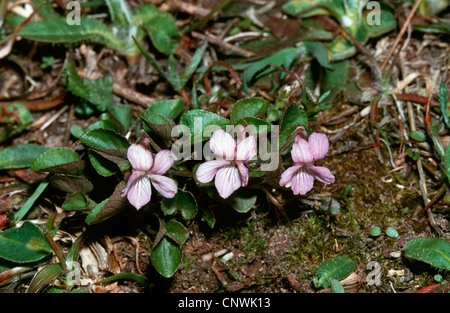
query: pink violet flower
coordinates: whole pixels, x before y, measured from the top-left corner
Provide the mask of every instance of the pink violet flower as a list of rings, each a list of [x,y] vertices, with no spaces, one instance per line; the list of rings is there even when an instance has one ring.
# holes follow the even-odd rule
[[[299,194],[304,195],[313,188],[314,178],[326,184],[334,183],[335,178],[327,168],[319,166],[314,166],[314,162],[324,158],[329,148],[329,142],[327,137],[325,134],[317,133],[312,133],[309,137],[307,142],[301,135],[296,135],[296,139],[292,147],[291,154],[294,165],[285,170],[281,176],[279,184],[284,187],[291,188],[295,196]]]
[[[132,166],[132,173],[127,182],[126,187],[122,190],[121,195],[123,197],[127,196],[130,203],[138,210],[148,203],[151,198],[152,191],[151,184],[164,198],[173,198],[177,192],[177,184],[170,178],[163,176],[173,165],[174,161],[170,150],[160,150],[154,157],[145,141],[144,144],[133,144],[128,148],[127,157]]]
[[[233,137],[220,128],[214,132],[210,140],[210,149],[219,159],[208,161],[200,165],[197,170],[196,175],[199,182],[203,183],[207,183],[211,181],[215,178],[215,186],[220,196],[225,199],[227,198],[235,191],[239,188],[247,185],[249,177],[248,169],[243,163],[249,161],[256,156],[256,140],[254,136],[250,136],[243,139],[237,144]]]

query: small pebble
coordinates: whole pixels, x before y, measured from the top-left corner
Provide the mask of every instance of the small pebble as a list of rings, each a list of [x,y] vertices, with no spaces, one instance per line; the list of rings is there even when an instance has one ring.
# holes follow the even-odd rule
[[[228,262],[230,260],[234,257],[234,253],[232,252],[230,252],[228,253],[222,257],[222,261],[224,262]]]
[[[390,256],[390,257],[394,258],[398,258],[401,257],[401,251],[394,251],[389,254]]]

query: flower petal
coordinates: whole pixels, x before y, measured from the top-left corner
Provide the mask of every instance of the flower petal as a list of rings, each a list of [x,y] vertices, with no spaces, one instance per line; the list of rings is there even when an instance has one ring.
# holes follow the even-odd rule
[[[326,184],[329,184],[334,183],[335,179],[334,175],[332,174],[328,168],[317,166],[312,166],[311,169],[316,179]]]
[[[215,185],[218,192],[221,197],[225,199],[229,197],[234,191],[241,187],[241,180],[240,176],[239,171],[236,166],[231,165],[220,168],[217,172],[215,180]]]
[[[131,182],[130,186],[128,188],[127,193],[127,197],[130,203],[138,210],[149,202],[151,198],[151,187],[149,179],[145,176],[140,175],[139,177],[131,179],[133,178],[131,177],[137,173],[133,173],[129,180],[129,184]]]
[[[314,161],[319,160],[324,158],[328,151],[329,147],[329,143],[328,139],[326,135],[322,133],[313,133],[309,136],[308,143],[311,149],[314,159]]]
[[[156,154],[154,159],[153,166],[151,169],[151,173],[153,174],[162,175],[166,173],[173,165],[174,161],[171,150],[166,149],[160,151]]]
[[[279,184],[281,186],[287,187],[287,188],[291,187],[292,183],[292,179],[295,173],[303,166],[300,165],[296,165],[298,166],[294,166],[290,167],[283,172],[281,176],[281,178]]]
[[[197,180],[202,183],[207,183],[213,180],[214,177],[219,169],[224,166],[229,164],[231,162],[224,160],[212,160],[201,164],[197,169],[196,174]]]
[[[242,186],[246,186],[248,185],[249,173],[248,169],[243,163],[238,161],[236,164],[238,166],[238,170],[240,175],[241,183]]]
[[[142,145],[138,144],[131,144],[127,151],[127,157],[131,164],[133,168],[133,169],[141,171],[147,171],[152,167],[153,161],[153,157],[151,151],[147,149]]]
[[[236,143],[232,136],[221,129],[214,131],[211,137],[210,142],[210,150],[216,155],[224,159],[229,161],[234,159],[234,154],[236,146]]]
[[[252,159],[256,156],[257,152],[256,145],[256,139],[253,135],[244,139],[238,144],[236,154],[236,160],[241,161],[248,161]]]
[[[307,141],[302,138],[298,137],[297,136],[296,140],[292,146],[291,155],[294,162],[303,164],[312,163],[314,160],[313,154],[311,150],[311,148]]]
[[[168,177],[160,175],[151,175],[151,181],[156,190],[164,197],[167,198],[173,198],[177,192],[178,188],[174,180]]]
[[[314,176],[304,167],[300,169],[293,175],[291,182],[292,182],[292,186],[291,187],[294,194],[295,195],[304,195],[308,192],[313,188],[314,180]]]

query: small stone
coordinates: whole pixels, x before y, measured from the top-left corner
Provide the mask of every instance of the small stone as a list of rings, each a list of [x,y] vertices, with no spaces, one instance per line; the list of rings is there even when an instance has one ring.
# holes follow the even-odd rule
[[[223,262],[227,262],[231,260],[234,257],[234,253],[232,252],[230,252],[226,254],[222,257],[222,260]]]
[[[397,258],[401,257],[401,251],[394,251],[390,253],[389,256],[393,258]]]

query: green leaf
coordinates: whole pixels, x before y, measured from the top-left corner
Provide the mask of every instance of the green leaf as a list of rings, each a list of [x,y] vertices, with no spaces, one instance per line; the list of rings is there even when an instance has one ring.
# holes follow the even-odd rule
[[[339,281],[340,280],[335,279],[331,279],[331,289],[333,293],[345,293],[345,291],[342,285]]]
[[[33,193],[22,206],[14,215],[13,224],[17,224],[29,211],[33,206],[35,201],[36,201],[46,188],[49,184],[49,180],[47,178],[42,181]]]
[[[119,131],[117,125],[117,124],[110,120],[99,120],[92,124],[87,127],[86,130],[82,133],[86,133],[92,130],[97,129],[109,129],[114,131],[117,132]]]
[[[169,142],[172,137],[172,130],[175,124],[172,120],[165,116],[161,114],[151,111],[147,110],[144,114],[138,114],[138,116],[144,123],[144,129],[155,134],[165,142]]]
[[[166,12],[158,12],[158,14],[150,20],[145,23],[144,27],[150,37],[152,42],[156,49],[163,53],[168,55],[174,52],[178,45],[178,39],[180,38],[180,34],[176,25],[175,21],[173,17],[170,13]]]
[[[253,98],[248,98],[242,99],[236,102],[233,106],[230,116],[231,121],[234,123],[241,119],[245,117],[254,117],[254,118],[262,116],[267,110],[269,106],[269,101],[265,99],[261,98],[251,97]]]
[[[52,250],[41,230],[31,222],[25,221],[20,228],[10,228],[0,233],[0,258],[6,259],[6,260],[18,263],[26,263],[39,261],[50,254]]]
[[[399,234],[398,234],[397,230],[392,227],[387,227],[386,231],[386,235],[392,238],[397,238]]]
[[[111,20],[117,25],[124,28],[128,28],[132,26],[131,23],[131,13],[129,8],[127,5],[126,1],[120,0],[105,0],[106,3],[108,7],[110,15],[111,15]]]
[[[45,146],[33,144],[20,144],[8,147],[0,151],[0,170],[16,168],[25,168],[30,167],[33,161],[42,153],[49,149]]]
[[[127,132],[130,127],[132,122],[133,112],[132,108],[128,105],[125,105],[119,104],[109,109],[111,113],[115,118],[123,127],[123,132]]]
[[[308,126],[308,120],[307,115],[305,111],[301,106],[294,103],[292,103],[287,109],[284,115],[281,125],[281,131],[283,131],[293,126],[297,127],[298,126]]]
[[[117,173],[119,169],[115,163],[105,158],[93,150],[89,149],[88,152],[89,159],[91,163],[94,168],[100,175],[104,177],[108,177],[113,175]]]
[[[105,205],[109,200],[109,198],[107,198],[95,206],[90,212],[86,218],[86,222],[89,226],[90,225],[95,217]]]
[[[257,195],[253,194],[250,192],[246,190],[238,190],[230,196],[227,200],[227,202],[231,205],[233,209],[240,213],[245,213],[252,209],[254,206],[257,200]]]
[[[28,24],[19,31],[19,36],[27,39],[44,42],[57,43],[74,43],[88,40],[105,45],[125,55],[131,55],[135,53],[135,48],[129,37],[122,33],[114,33],[105,25],[101,21],[94,19],[81,17],[80,20],[80,25],[70,25],[65,18],[56,18],[40,21],[34,23]]]
[[[147,110],[148,111],[155,112],[160,114],[168,118],[173,120],[174,119],[183,111],[184,107],[184,103],[182,99],[169,99],[171,100],[167,100],[156,102],[150,106]]]
[[[321,66],[328,69],[332,69],[330,62],[330,57],[327,52],[325,48],[322,44],[316,42],[312,42],[304,41],[306,42],[302,42],[302,45],[305,49],[308,54],[314,57],[318,61]]]
[[[325,68],[323,71],[323,77],[320,86],[321,93],[329,92],[328,99],[331,100],[337,95],[340,90],[344,88],[347,84],[349,76],[349,60],[342,60],[344,61],[334,62],[330,65],[331,69]]]
[[[433,33],[450,34],[450,24],[443,19],[439,19],[439,17],[436,22],[432,24],[428,25],[415,25],[412,29],[417,30],[424,32]]]
[[[31,165],[30,169],[36,171],[56,173],[72,175],[80,175],[84,169],[85,163],[80,157],[77,152],[69,148],[61,147],[50,149],[44,152],[37,157]]]
[[[92,200],[84,194],[80,192],[79,192],[67,195],[66,199],[62,205],[61,208],[66,211],[89,210],[93,209],[97,204]]]
[[[450,270],[450,242],[442,238],[420,238],[411,240],[406,244],[404,248],[406,257],[412,259],[418,260],[429,264],[433,266],[441,269]]]
[[[335,257],[326,261],[320,266],[315,275],[313,279],[314,285],[318,288],[325,288],[329,286],[332,279],[340,280],[346,277],[352,273],[356,267],[357,263],[347,257]]]
[[[105,221],[115,216],[129,206],[128,200],[126,197],[122,197],[121,194],[122,190],[126,187],[126,183],[122,180],[116,187],[114,191],[111,196],[99,204],[93,209],[90,212],[86,219],[86,223],[89,225],[97,224]]]
[[[56,175],[49,177],[49,181],[52,186],[61,190],[68,193],[75,193],[77,192],[88,193],[93,190],[94,186],[87,178],[80,176],[72,176],[56,174]]]
[[[450,146],[447,146],[447,148],[445,154],[445,170],[448,178],[450,181]]]
[[[58,263],[54,264],[49,264],[45,266],[36,273],[27,289],[26,293],[35,293],[39,291],[44,285],[48,284],[52,281],[64,271],[63,267]]]
[[[109,129],[94,129],[84,134],[80,137],[80,141],[84,144],[91,148],[110,155],[126,159],[127,150],[130,144],[126,138],[114,131]]]
[[[217,114],[208,111],[197,109],[199,110],[190,110],[183,114],[180,119],[180,125],[186,125],[190,130],[191,134],[191,138],[194,142],[204,140],[210,137],[214,131],[220,128],[224,129],[226,126],[232,124],[229,120]]]
[[[287,70],[294,60],[299,56],[301,52],[295,48],[291,47],[282,50],[270,56],[255,62],[251,63],[243,72],[241,80],[242,80],[242,87],[245,93],[249,94],[248,85],[250,81],[257,73],[271,64],[271,63],[280,66],[284,66]],[[270,68],[259,75],[259,76],[266,75],[276,70],[273,68]]]
[[[148,280],[144,277],[138,274],[134,273],[120,273],[108,277],[99,281],[98,283],[101,284],[105,284],[120,280],[129,280],[134,281],[138,283],[143,287],[147,287],[149,284]]]
[[[167,232],[167,235],[171,235],[172,239],[176,239],[177,243],[181,246],[186,241],[189,236],[189,232],[188,231],[184,226],[184,225],[179,222],[174,220],[170,220],[165,223],[165,227]]]
[[[180,87],[183,87],[194,73],[203,58],[204,53],[208,45],[208,41],[206,39],[205,41],[196,51],[192,57],[189,63],[182,74],[180,78]]]
[[[377,237],[381,235],[381,228],[378,226],[373,227],[370,231],[370,235],[374,237]]]
[[[96,80],[90,80],[86,78],[82,78],[78,75],[76,67],[72,64],[70,62],[67,66],[68,83],[67,87],[73,94],[93,104],[99,111],[103,112],[107,109],[111,108],[116,104],[112,95],[113,89],[113,82],[110,76],[103,77]]]
[[[235,126],[241,125],[245,127],[249,126],[248,127],[248,131],[250,131],[250,134],[254,134],[270,132],[272,128],[272,124],[260,119],[252,117],[244,117],[235,122],[234,123]]]
[[[84,18],[80,19],[80,25],[68,25],[66,18],[56,18],[54,19],[44,20],[28,24],[19,31],[19,35],[24,38],[39,41],[57,43],[72,43],[94,38],[93,37],[101,31],[110,32],[104,24],[97,20]]]
[[[418,131],[413,131],[411,132],[410,132],[409,136],[414,140],[422,142],[426,140],[426,134],[422,132]]]
[[[395,20],[395,16],[391,13],[386,11],[382,11],[381,16],[381,20],[379,24],[370,25],[370,27],[368,27],[369,33],[369,37],[373,38],[378,37],[396,28],[397,27],[397,23]]]
[[[158,243],[153,250],[151,256],[151,260],[153,265],[158,272],[163,276],[167,278],[172,277],[178,268],[181,262],[182,255],[182,251],[180,246],[166,236],[164,236]]]
[[[200,206],[200,211],[201,209],[202,215],[201,220],[207,223],[208,225],[211,229],[214,228],[216,219],[215,218],[213,213],[209,208],[204,206]]]
[[[33,121],[33,117],[30,112],[23,104],[19,103],[11,103],[5,109],[0,108],[0,123],[6,123],[0,134],[0,143],[1,143],[19,134],[25,130],[30,126]]]
[[[162,201],[161,206],[162,211],[166,214],[169,215],[175,214],[178,211],[180,211],[184,219],[189,220],[195,217],[198,211],[197,203],[195,198],[189,191],[178,190],[177,194],[172,198],[166,198]]]
[[[48,19],[55,18],[56,16],[56,14],[54,10],[50,1],[44,0],[33,0],[35,7],[37,7],[43,3],[44,2],[45,2],[43,6],[39,9],[39,16],[40,14],[43,19]]]
[[[439,87],[439,92],[436,98],[437,98],[443,119],[445,124],[447,128],[450,128],[450,119],[448,115],[448,88],[446,84],[445,83],[441,83]]]

